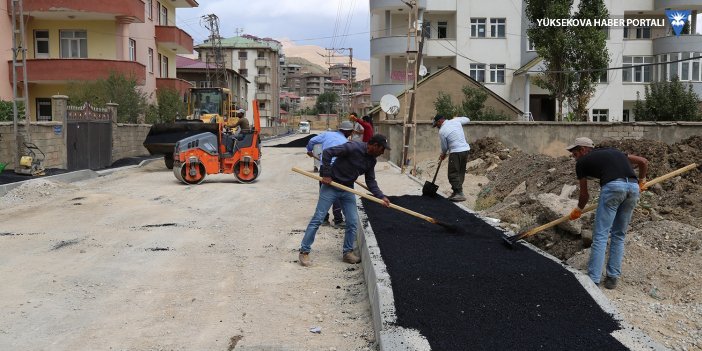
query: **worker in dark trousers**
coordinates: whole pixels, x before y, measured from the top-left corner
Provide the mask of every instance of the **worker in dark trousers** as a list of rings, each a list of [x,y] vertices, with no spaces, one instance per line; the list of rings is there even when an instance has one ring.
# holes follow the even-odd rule
[[[448,179],[452,189],[452,193],[447,199],[456,202],[461,202],[466,200],[463,191],[463,185],[465,178],[468,155],[470,147],[465,137],[463,126],[471,121],[468,117],[455,117],[449,120],[440,114],[434,117],[433,127],[439,128],[439,136],[441,148],[441,152],[439,160],[443,160],[448,156],[449,160],[447,170]]]
[[[588,176],[599,179],[601,189],[596,212],[591,249],[588,265],[588,274],[595,284],[599,285],[605,261],[605,256],[608,240],[610,241],[609,256],[606,267],[606,277],[604,283],[606,289],[615,289],[621,273],[621,267],[625,246],[624,242],[628,226],[644,185],[648,166],[648,160],[640,156],[628,155],[614,148],[606,148],[594,149],[594,145],[591,139],[585,137],[575,138],[575,142],[566,148],[576,160],[576,175],[579,181],[579,196],[578,207],[572,210],[569,217],[573,220],[579,218],[589,199],[587,180]],[[638,166],[638,178],[632,167],[632,164]]]

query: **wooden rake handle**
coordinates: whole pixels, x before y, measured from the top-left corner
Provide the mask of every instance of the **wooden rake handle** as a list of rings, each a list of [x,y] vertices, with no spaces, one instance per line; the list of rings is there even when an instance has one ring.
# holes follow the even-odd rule
[[[362,183],[357,180],[355,180],[355,183],[360,186],[367,190],[367,191],[371,191],[370,190],[366,185]],[[321,162],[320,158],[315,155],[312,156],[312,157],[321,163]]]
[[[553,221],[537,227],[516,236],[514,241],[516,241],[532,236],[537,233],[555,226],[569,220],[569,214]],[[650,180],[644,184],[644,188],[648,188],[651,186],[674,177],[698,167],[698,164],[694,163],[674,171]],[[586,206],[582,211],[583,214],[593,210],[597,207],[597,203]]]
[[[373,196],[371,196],[340,184],[332,181],[330,185],[337,188],[357,195],[374,202],[384,205],[385,203],[384,201]],[[391,203],[389,207],[400,211],[424,220],[433,224],[437,224],[437,221],[431,217],[424,215],[419,213]],[[296,167],[292,167],[292,171],[296,172],[319,181],[322,181],[322,178],[317,175],[300,169]]]

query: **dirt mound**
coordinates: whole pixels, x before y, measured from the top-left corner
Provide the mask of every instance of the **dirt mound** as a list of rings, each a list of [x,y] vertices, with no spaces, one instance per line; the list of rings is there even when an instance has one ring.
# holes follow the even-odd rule
[[[488,158],[494,155],[498,156],[501,160],[506,160],[509,156],[510,149],[504,146],[504,145],[499,139],[492,137],[485,137],[487,138],[482,138],[470,143],[469,161],[477,159],[483,159]]]

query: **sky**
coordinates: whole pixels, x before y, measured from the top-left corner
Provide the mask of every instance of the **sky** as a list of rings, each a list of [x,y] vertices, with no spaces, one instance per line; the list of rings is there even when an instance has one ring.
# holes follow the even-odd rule
[[[353,48],[353,57],[368,61],[370,56],[369,11],[369,0],[196,0],[200,6],[193,8],[178,8],[176,15],[177,26],[184,30],[193,37],[195,44],[200,44],[209,36],[209,32],[201,23],[201,16],[214,13],[219,19],[219,31],[222,38],[237,36],[237,29],[243,30],[242,34],[249,34],[257,36],[291,40],[298,45],[316,45],[326,48]]]

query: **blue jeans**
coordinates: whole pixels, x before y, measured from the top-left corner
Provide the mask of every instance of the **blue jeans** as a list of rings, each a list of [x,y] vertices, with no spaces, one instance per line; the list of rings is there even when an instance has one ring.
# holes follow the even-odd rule
[[[346,219],[345,235],[342,252],[345,253],[352,251],[355,243],[358,218],[355,195],[352,193],[338,189],[329,185],[323,184],[320,189],[318,202],[313,216],[307,227],[303,238],[301,244],[300,252],[309,253],[317,231],[333,203],[339,200],[343,214]]]
[[[600,282],[608,239],[610,240],[609,258],[607,262],[606,273],[608,277],[617,278],[621,275],[621,265],[624,253],[624,244],[626,232],[634,210],[640,196],[638,184],[635,179],[627,181],[618,179],[607,183],[601,189],[594,225],[591,252],[588,264],[588,274],[594,283],[598,284]]]

